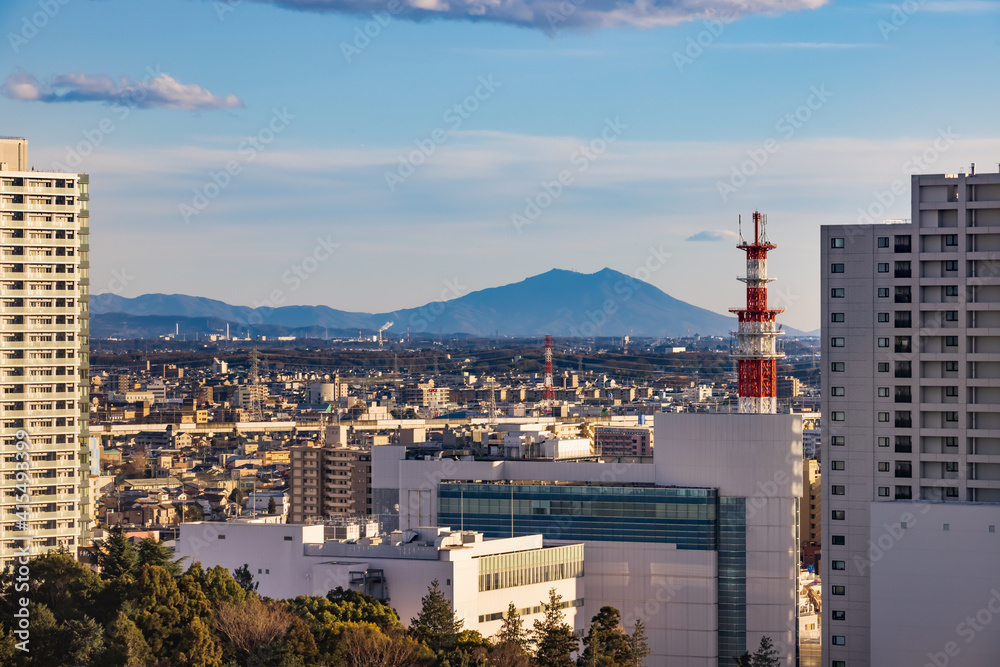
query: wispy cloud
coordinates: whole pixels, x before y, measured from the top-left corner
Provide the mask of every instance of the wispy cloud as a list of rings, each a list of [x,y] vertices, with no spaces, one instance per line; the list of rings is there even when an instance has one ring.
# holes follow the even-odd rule
[[[436,18],[458,20],[495,22],[539,29],[552,33],[566,28],[600,28],[627,26],[644,28],[675,24],[696,20],[762,14],[775,14],[806,9],[815,9],[827,4],[828,0],[504,0],[395,0],[375,2],[368,0],[251,0],[260,3],[277,5],[291,9],[314,12],[331,12],[368,15],[374,10],[386,10],[404,19],[419,21]]]
[[[824,50],[831,49],[835,50],[840,49],[857,49],[878,47],[883,45],[864,43],[842,43],[820,42],[756,42],[752,43],[719,43],[716,48],[735,49],[813,49]]]
[[[686,241],[693,242],[734,242],[738,240],[738,236],[734,231],[720,230],[706,230],[695,234],[687,238]]]
[[[142,81],[134,81],[127,77],[121,77],[116,83],[110,76],[102,74],[94,75],[76,72],[53,76],[43,84],[33,74],[21,71],[9,75],[3,85],[2,92],[6,97],[17,100],[50,103],[81,102],[101,102],[109,104],[120,104],[144,108],[162,108],[194,111],[244,107],[243,102],[235,95],[220,97],[195,84],[182,84],[169,75],[151,71]]]
[[[1000,11],[1000,2],[984,0],[951,0],[947,1],[933,1],[922,4],[921,7],[924,11],[943,13],[987,13]]]

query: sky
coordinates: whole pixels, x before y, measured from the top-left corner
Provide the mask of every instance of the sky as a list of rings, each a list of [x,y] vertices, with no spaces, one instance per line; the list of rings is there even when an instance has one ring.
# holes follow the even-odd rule
[[[514,282],[556,268],[589,273],[608,267],[647,281],[677,298],[721,313],[742,303],[744,256],[735,246],[740,223],[758,209],[769,217],[771,304],[787,310],[779,320],[804,331],[820,327],[819,226],[909,218],[910,175],[1000,169],[998,58],[1000,54],[1000,2],[912,0],[895,4],[803,0],[5,0],[0,6],[0,136],[25,136],[32,166],[91,174],[91,294],[192,294],[247,306],[326,305],[347,311],[386,312]]]

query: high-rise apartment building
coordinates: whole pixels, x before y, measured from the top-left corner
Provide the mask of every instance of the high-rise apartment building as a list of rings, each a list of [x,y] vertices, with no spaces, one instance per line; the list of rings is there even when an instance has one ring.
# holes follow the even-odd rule
[[[371,515],[371,451],[357,447],[297,446],[291,448],[290,497],[289,523],[302,523],[314,518],[321,518],[340,515]]]
[[[27,171],[27,142],[22,138],[0,138],[0,322],[0,428],[0,470],[0,568],[12,562],[29,537],[32,555],[63,547],[73,554],[89,532],[88,493],[88,293],[89,177],[85,174]],[[27,433],[28,450],[17,448]]]
[[[912,177],[912,220],[821,228],[823,341],[822,550],[824,666],[832,667],[944,664],[1000,665],[1000,632],[982,625],[1000,611],[995,565],[1000,551],[1000,421],[1000,173],[987,174],[925,175]]]

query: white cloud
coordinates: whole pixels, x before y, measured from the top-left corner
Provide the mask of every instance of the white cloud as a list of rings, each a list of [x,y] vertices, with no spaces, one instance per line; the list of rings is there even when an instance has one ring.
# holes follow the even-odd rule
[[[377,2],[369,0],[253,0],[303,11],[348,13],[365,15],[391,7],[392,13],[402,18],[417,21],[435,18],[495,22],[540,29],[550,33],[567,28],[603,28],[625,26],[644,28],[678,24],[694,20],[762,14],[773,14],[822,7],[829,0],[451,0],[396,0]]]
[[[21,71],[9,75],[1,90],[6,97],[17,100],[49,103],[93,101],[144,108],[163,108],[193,111],[243,107],[242,101],[235,95],[220,97],[195,84],[182,84],[169,75],[151,70],[142,81],[134,81],[127,77],[121,77],[117,83],[110,76],[102,74],[93,75],[77,72],[53,76],[45,83],[40,82],[33,74]]]
[[[738,241],[738,233],[728,230],[706,230],[697,233],[687,238],[686,241],[693,242],[717,242],[721,241],[728,242],[733,242]]]

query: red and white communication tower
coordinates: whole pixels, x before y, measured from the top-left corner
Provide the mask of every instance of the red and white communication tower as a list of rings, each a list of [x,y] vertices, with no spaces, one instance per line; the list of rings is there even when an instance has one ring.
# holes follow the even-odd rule
[[[737,278],[746,284],[746,308],[729,310],[738,316],[739,323],[737,332],[732,332],[736,339],[734,355],[738,361],[738,392],[740,413],[773,414],[777,409],[777,359],[784,356],[777,348],[777,337],[784,333],[777,329],[775,318],[784,309],[769,309],[767,302],[767,283],[774,279],[767,277],[767,252],[777,247],[766,237],[766,217],[754,211],[754,243],[747,243],[740,232],[740,242],[737,247],[746,252],[747,260],[746,277]]]
[[[552,363],[552,335],[547,335],[545,339],[545,347],[544,356],[545,366],[544,389],[544,395],[543,397],[546,402],[550,402],[554,400],[553,370]]]

